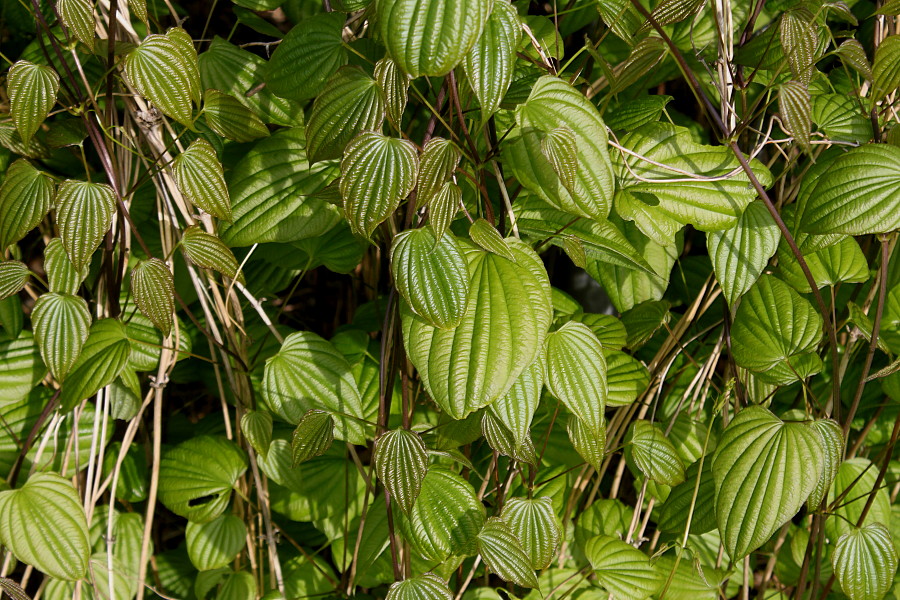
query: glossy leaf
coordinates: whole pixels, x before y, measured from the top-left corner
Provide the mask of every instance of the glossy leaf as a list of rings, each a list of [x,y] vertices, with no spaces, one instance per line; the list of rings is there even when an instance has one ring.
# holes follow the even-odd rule
[[[870,276],[867,260],[856,240],[850,236],[841,236],[837,242],[812,253],[806,253],[804,257],[818,287],[833,286],[841,282],[866,282]],[[784,241],[783,241],[778,251],[780,272],[784,279],[800,292],[807,293],[812,290],[799,264]]]
[[[431,467],[422,482],[421,491],[408,516],[398,510],[395,514],[395,523],[404,538],[417,553],[430,561],[442,561],[451,555],[470,555],[477,552],[477,539],[485,520],[485,507],[477,498],[471,485],[457,475],[443,468]]]
[[[0,192],[0,247],[5,248],[23,238],[28,232],[36,227],[49,211],[54,199],[55,187],[50,177],[38,170],[27,160],[21,159],[14,162],[7,169]]]
[[[488,568],[502,579],[524,587],[537,588],[538,582],[531,565],[531,559],[525,552],[521,543],[505,520],[495,517],[487,520],[478,536],[478,550]]]
[[[249,142],[259,138],[268,136],[269,132],[265,125],[259,117],[232,95],[213,89],[208,89],[205,93],[205,98],[203,111],[207,122],[212,130],[224,137],[237,142]]]
[[[633,462],[640,472],[653,481],[664,485],[675,486],[685,481],[685,470],[684,465],[673,444],[655,424],[645,420],[637,420],[632,423],[626,441],[626,458]]]
[[[546,341],[546,386],[555,397],[562,401],[569,410],[583,422],[590,432],[599,437],[604,429],[603,415],[607,397],[606,362],[601,345],[595,334],[583,323],[569,322],[555,332],[548,335]]]
[[[813,425],[820,435],[820,442],[822,447],[823,465],[817,484],[807,501],[807,506],[811,511],[816,510],[830,488],[833,481],[837,475],[844,455],[845,446],[842,429],[836,421],[829,419],[820,419],[814,421]]]
[[[632,403],[646,390],[650,382],[650,375],[646,367],[638,360],[624,352],[607,350],[604,346],[604,354],[607,364],[607,383],[608,389],[607,406],[624,406]]]
[[[467,262],[458,241],[452,234],[446,234],[436,241],[433,232],[428,228],[406,230],[394,237],[391,250],[391,269],[397,290],[407,302],[411,310],[435,327],[450,329],[458,325],[464,316],[468,302],[469,278]]]
[[[532,420],[539,402],[544,382],[543,356],[539,355],[537,359],[526,369],[522,371],[507,393],[491,403],[485,414],[493,416],[507,431],[514,449],[513,457],[524,462],[534,462],[536,459],[534,446],[530,434]]]
[[[733,309],[740,297],[752,287],[777,249],[780,235],[777,225],[765,205],[760,201],[754,201],[747,206],[739,218],[735,226],[726,230],[707,233],[707,244],[714,271],[729,305]]]
[[[27,144],[45,120],[56,100],[59,87],[59,76],[52,68],[21,60],[11,66],[7,75],[7,91],[9,98],[9,111],[22,140]]]
[[[85,44],[93,52],[95,37],[95,21],[93,3],[89,0],[59,0],[56,5],[56,10],[62,22],[78,40]]]
[[[900,85],[900,36],[895,34],[887,37],[880,42],[876,50],[872,71],[874,100],[880,100],[886,95],[895,92]]]
[[[187,258],[194,264],[200,267],[214,270],[230,278],[244,283],[243,273],[239,272],[239,265],[233,253],[219,238],[202,230],[198,225],[188,227],[184,232],[181,243],[182,248]]]
[[[585,548],[585,553],[597,577],[598,582],[617,600],[642,600],[655,593],[663,582],[651,564],[647,555],[631,545],[607,535],[599,535],[589,540]]]
[[[485,219],[479,218],[472,223],[469,229],[469,235],[471,240],[481,248],[486,251],[499,255],[515,263],[515,255],[497,229],[490,224]]]
[[[293,28],[278,46],[270,59],[265,77],[266,85],[275,95],[299,101],[313,98],[320,92],[331,75],[339,68],[347,63],[347,52],[343,47],[342,31],[346,16],[337,12],[332,12],[315,15],[302,21]]]
[[[247,530],[243,520],[233,515],[222,515],[206,523],[189,522],[186,528],[185,535],[188,554],[193,565],[200,571],[207,571],[227,566],[239,553],[246,543],[247,539]]]
[[[42,295],[35,304],[32,314],[35,338],[41,350],[42,358],[57,381],[62,383],[78,357],[87,339],[92,320],[86,301],[79,297],[66,294],[48,293]]]
[[[363,428],[358,419],[363,419],[363,411],[358,390],[347,360],[330,343],[314,333],[302,331],[287,336],[279,352],[266,361],[263,383],[263,395],[270,408],[276,416],[292,424],[299,423],[309,409],[318,409],[331,411],[335,419],[335,437],[351,443],[362,444],[365,440]]]
[[[400,129],[402,117],[408,100],[409,77],[399,69],[395,62],[388,58],[383,58],[376,63],[374,70],[374,76],[384,98],[387,116],[396,129]]]
[[[783,122],[787,132],[791,134],[799,146],[807,153],[811,151],[810,137],[811,133],[811,102],[808,88],[803,83],[796,81],[791,81],[781,85],[779,89],[779,105]]]
[[[716,512],[715,508],[716,486],[712,471],[712,457],[705,457],[701,472],[699,461],[691,464],[685,471],[685,480],[673,488],[662,507],[658,524],[661,531],[683,535],[690,517],[690,533],[700,535],[716,528]]]
[[[136,304],[141,311],[162,333],[164,337],[168,337],[174,323],[175,299],[174,278],[167,265],[159,259],[153,258],[141,263],[133,269],[131,276],[131,290]]]
[[[348,66],[340,69],[329,79],[321,93],[316,98],[306,127],[307,151],[312,163],[341,156],[347,143],[363,131],[378,131],[383,122],[386,110],[383,97],[375,80],[358,68]]]
[[[42,362],[40,352],[31,332],[27,330],[20,330],[15,338],[0,341],[0,398],[0,405],[21,400],[42,380],[47,373],[47,369]]]
[[[511,238],[506,241],[516,258],[516,263],[468,244],[463,245],[469,269],[469,300],[466,313],[459,325],[452,331],[437,329],[407,310],[401,312],[405,347],[411,361],[417,368],[430,397],[446,412],[457,420],[491,403],[508,392],[521,372],[534,361],[550,323],[552,312],[549,283],[543,266],[536,254],[522,242]]]
[[[388,590],[385,600],[452,600],[453,594],[443,579],[429,571],[421,575],[393,583]]]
[[[713,459],[712,467],[717,490],[716,515],[725,548],[734,563],[764,543],[785,523],[796,515],[816,486],[823,466],[823,455],[819,434],[810,422],[783,422],[768,410],[760,406],[750,406],[742,410],[729,424],[722,436]]]
[[[879,600],[884,597],[893,584],[898,566],[898,551],[893,543],[891,532],[881,523],[873,523],[861,528],[855,528],[837,540],[832,560],[835,574],[843,592],[853,600]]]
[[[780,40],[790,69],[796,79],[803,83],[808,84],[812,78],[818,41],[817,35],[814,26],[809,22],[800,10],[784,12],[779,25]]]
[[[174,36],[151,34],[127,55],[124,62],[125,74],[140,94],[146,97],[164,113],[186,126],[192,123],[193,70],[198,69],[197,64],[191,65],[186,58],[185,48],[179,46],[180,41]]]
[[[72,180],[68,180],[60,184],[56,201],[57,209],[57,221],[61,239],[74,268],[79,271],[89,264],[92,254],[98,247],[103,237],[111,226],[116,200],[114,192],[108,185]]]
[[[31,275],[30,271],[24,263],[14,260],[0,262],[0,300],[5,299],[18,293],[25,287]]]
[[[461,154],[457,146],[452,142],[443,138],[433,137],[425,145],[419,160],[419,165],[417,189],[417,204],[419,208],[431,202],[444,187],[455,171],[460,162]]]
[[[446,182],[429,202],[429,224],[437,237],[440,238],[448,229],[458,213],[461,205],[462,207],[462,192],[458,185],[450,181]]]
[[[230,499],[232,487],[247,468],[247,457],[239,447],[225,438],[210,436],[195,436],[164,453],[160,464],[159,481],[159,499],[169,510],[195,523],[209,523],[224,512]]]
[[[369,238],[377,227],[394,212],[402,199],[409,195],[415,186],[418,163],[415,147],[409,141],[385,136],[374,132],[363,132],[347,145],[341,163],[340,189],[344,204],[344,211],[353,231],[359,235]]]
[[[76,271],[68,256],[60,238],[52,238],[44,251],[44,267],[47,277],[50,291],[67,294],[76,294],[82,283],[88,275],[88,266],[84,267],[80,272]]]
[[[567,435],[572,446],[581,458],[597,471],[601,469],[606,450],[606,435],[605,420],[601,421],[603,426],[599,430],[573,415],[567,420]]]
[[[222,167],[212,146],[201,138],[197,138],[173,163],[177,185],[182,194],[194,204],[213,216],[230,221],[232,217],[229,194],[226,186]]]
[[[71,410],[79,402],[93,395],[102,388],[112,383],[125,367],[132,351],[131,345],[124,327],[121,322],[113,319],[101,319],[94,322],[90,327],[87,338],[74,363],[67,371],[66,379],[59,400],[64,411]]]
[[[272,440],[273,426],[273,420],[271,414],[265,411],[259,410],[246,412],[241,418],[241,429],[248,442],[258,454],[264,457],[266,456]]]
[[[428,464],[426,448],[420,437],[415,433],[406,429],[396,429],[385,433],[378,438],[374,456],[376,470],[378,477],[400,509],[409,514],[413,508],[428,470]]]
[[[462,62],[463,69],[474,92],[479,101],[483,119],[495,113],[511,83],[514,71],[515,53],[521,34],[521,25],[515,8],[506,0],[494,0],[491,12],[477,41],[465,56]]]
[[[292,450],[293,465],[295,466],[305,461],[324,454],[334,441],[334,419],[331,414],[326,411],[310,409],[300,420],[294,431],[291,444]]]
[[[510,498],[504,506],[502,516],[517,540],[521,542],[522,547],[530,561],[531,568],[539,570],[547,568],[556,557],[563,537],[563,528],[553,509],[550,497],[540,497],[534,499]]]
[[[0,492],[0,541],[20,560],[57,579],[71,581],[79,580],[86,575],[90,556],[87,520],[79,497],[71,482],[55,473],[36,473],[19,489]]]

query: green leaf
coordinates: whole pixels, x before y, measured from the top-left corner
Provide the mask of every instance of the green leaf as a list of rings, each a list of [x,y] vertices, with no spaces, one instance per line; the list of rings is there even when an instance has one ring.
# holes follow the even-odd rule
[[[894,544],[890,530],[880,523],[873,523],[864,527],[856,528],[845,534],[837,541],[832,559],[833,568],[842,590],[852,600],[881,600],[892,586],[898,567],[898,552]]]
[[[416,0],[385,0],[377,3],[377,20],[381,34],[389,55],[403,71],[415,78],[424,75],[439,77],[445,75],[457,65],[479,38],[491,10],[492,3],[488,0],[454,0],[436,5],[422,5]]]
[[[374,70],[374,77],[384,98],[387,116],[396,129],[400,129],[402,116],[408,100],[409,77],[399,69],[395,62],[386,57],[376,62]]]
[[[291,242],[324,234],[335,226],[341,219],[341,210],[314,196],[328,185],[339,173],[334,163],[322,163],[312,166],[307,159],[305,135],[301,128],[281,130],[271,137],[256,144],[250,152],[238,162],[229,177],[229,188],[232,200],[233,223],[221,228],[221,239],[230,246],[237,247],[266,242]]]
[[[192,263],[200,267],[214,270],[230,278],[244,283],[244,275],[239,270],[239,265],[232,251],[217,237],[204,231],[198,225],[193,225],[184,230],[181,245],[185,255]]]
[[[232,95],[213,89],[208,89],[205,93],[203,112],[207,122],[212,130],[224,137],[237,142],[249,142],[259,138],[268,136],[269,132],[265,125],[259,117]]]
[[[600,584],[617,600],[642,600],[654,594],[663,582],[645,554],[631,545],[607,535],[598,535],[588,541],[585,548],[585,554],[589,561]]]
[[[193,39],[182,27],[173,27],[168,30],[165,35],[168,39],[174,43],[176,49],[182,60],[185,69],[185,73],[188,79],[190,95],[194,103],[200,105],[202,98],[202,90],[200,84],[199,62]]]
[[[622,315],[622,323],[628,330],[626,345],[629,349],[635,350],[648,341],[658,329],[668,322],[671,316],[669,309],[671,305],[668,301],[663,300],[659,301],[647,301],[632,308]]]
[[[216,600],[243,600],[247,598],[254,598],[258,596],[256,579],[252,573],[245,571],[238,571],[230,574],[221,587],[216,597]]]
[[[229,194],[225,183],[223,169],[212,146],[204,139],[198,137],[173,163],[176,183],[183,195],[194,204],[208,213],[218,218],[230,221],[232,217]]]
[[[641,97],[611,105],[603,114],[604,121],[611,129],[619,131],[629,131],[659,120],[666,105],[674,98],[666,95],[653,95]]]
[[[798,10],[784,12],[780,21],[779,35],[784,54],[794,78],[804,84],[809,84],[815,71],[816,51],[818,44],[818,38],[814,26],[806,19],[805,14]]]
[[[830,140],[837,142],[841,141],[856,144],[863,144],[872,139],[873,135],[871,120],[865,115],[861,114],[857,100],[842,94],[817,94],[812,97],[812,119],[817,125],[819,130]],[[810,171],[805,179],[809,179]]]
[[[0,541],[20,560],[57,579],[72,581],[80,579],[86,575],[90,556],[90,547],[87,522],[79,496],[70,481],[54,473],[36,473],[19,489],[0,492]]]
[[[516,261],[515,256],[509,246],[496,228],[482,218],[478,218],[472,223],[469,229],[470,240],[484,250],[501,256],[513,262]]]
[[[859,245],[852,236],[840,236],[840,241],[812,253],[806,253],[804,257],[818,287],[833,286],[841,282],[866,282],[869,278],[868,263]],[[780,272],[785,281],[802,293],[809,293],[811,289],[801,268],[786,242],[782,242],[778,251]]]
[[[177,36],[151,34],[127,55],[124,62],[125,74],[140,94],[146,97],[164,113],[188,127],[192,124],[193,71],[198,69],[197,63],[191,64],[186,57],[187,53]]]
[[[303,108],[299,103],[276,96],[268,86],[261,89],[257,89],[264,78],[268,64],[264,59],[248,51],[231,44],[220,37],[215,36],[208,50],[199,56],[199,64],[203,89],[216,89],[231,95],[250,108],[266,123],[288,126],[303,125]]]
[[[677,225],[691,224],[703,231],[727,229],[735,225],[739,216],[756,197],[756,192],[751,186],[737,159],[727,147],[713,147],[696,143],[688,129],[665,123],[651,123],[620,137],[619,143],[630,151],[669,168],[664,168],[637,157],[619,152],[614,153],[613,160],[621,190],[628,192],[638,206],[632,208],[633,219],[646,235],[654,238],[655,220],[671,221]],[[750,163],[754,173],[764,187],[771,184],[773,178],[766,167],[754,159]]]
[[[884,144],[868,144],[851,150],[835,159],[820,177],[801,217],[800,230],[814,234],[843,233],[853,235],[890,232],[900,227],[900,148]],[[851,181],[858,185],[846,185]]]
[[[172,512],[195,523],[206,523],[212,521],[224,512],[230,499],[232,488],[247,468],[247,456],[235,443],[221,437],[203,435],[194,437],[165,452],[160,463],[159,480],[159,500]]]
[[[607,377],[608,393],[606,406],[610,407],[617,406],[625,406],[635,401],[639,395],[647,389],[650,381],[650,375],[647,369],[641,362],[624,352],[608,350],[604,344],[604,354],[607,365]]]
[[[294,466],[325,453],[332,444],[334,439],[334,419],[329,412],[310,408],[300,420],[293,433],[291,442],[293,463]]]
[[[14,339],[0,341],[0,405],[21,400],[43,379],[47,371],[41,359],[40,352],[31,332],[27,330],[21,330]]]
[[[432,466],[424,478],[419,495],[408,515],[398,509],[395,513],[395,522],[404,538],[418,554],[430,561],[442,561],[451,555],[470,555],[477,552],[477,539],[485,520],[485,508],[476,496],[473,487],[459,476],[441,467]]]
[[[267,453],[272,440],[273,428],[273,420],[271,414],[263,410],[247,411],[241,418],[240,424],[242,432],[252,447],[260,456],[265,457]]]
[[[135,302],[139,309],[162,333],[164,337],[168,337],[174,324],[175,298],[174,278],[167,265],[160,259],[153,258],[141,262],[131,272],[131,289]]]
[[[729,424],[722,435],[713,458],[712,467],[717,490],[716,503],[716,517],[725,548],[734,563],[763,544],[783,525],[796,515],[816,486],[823,466],[823,456],[819,434],[810,422],[783,422],[768,410],[760,406],[750,406],[742,410]]]
[[[92,320],[86,301],[80,297],[66,294],[47,293],[40,296],[34,306],[32,316],[35,338],[41,350],[42,358],[57,381],[62,383],[78,357],[87,339]]]
[[[429,227],[406,230],[394,237],[391,250],[391,268],[397,290],[407,302],[411,310],[436,328],[451,329],[457,326],[465,315],[468,300],[469,278],[467,262],[457,239],[451,234],[446,234],[437,241]]]
[[[443,579],[430,572],[391,584],[386,596],[385,600],[453,600],[453,594]]]
[[[616,35],[629,44],[633,42],[633,37],[636,32],[641,26],[644,20],[640,13],[632,6],[629,0],[598,0],[596,7],[603,21]]]
[[[340,69],[329,79],[321,93],[316,98],[306,127],[307,147],[311,163],[341,157],[348,142],[362,132],[379,130],[384,119],[386,110],[383,97],[375,80],[357,67],[345,66]]]
[[[349,143],[344,151],[341,167],[340,191],[344,202],[344,211],[354,233],[369,238],[377,227],[389,217],[399,205],[401,200],[407,197],[415,186],[418,163],[415,147],[410,141],[381,135],[375,132],[363,132]]]
[[[807,501],[807,506],[810,511],[816,511],[838,473],[844,454],[845,445],[842,429],[836,421],[829,419],[820,419],[813,422],[814,428],[818,431],[822,448],[823,464],[820,476],[816,486]]]
[[[419,162],[417,190],[417,207],[420,208],[434,201],[435,197],[445,188],[448,181],[454,173],[460,161],[461,154],[457,146],[451,141],[438,137],[433,137],[425,144]],[[431,213],[436,209],[431,206]]]
[[[452,182],[447,181],[429,202],[429,224],[439,239],[448,229],[458,213],[463,201],[462,191],[459,186]]]
[[[60,404],[64,413],[72,409],[81,401],[92,396],[102,388],[113,383],[125,367],[132,351],[130,342],[123,324],[115,319],[101,319],[94,322],[91,326],[86,340],[74,363],[69,370],[60,397]]]
[[[605,419],[601,420],[604,426],[598,430],[586,423],[581,419],[573,415],[567,420],[567,434],[571,444],[578,454],[592,467],[596,470],[600,470],[606,452],[606,436]]]
[[[7,91],[9,98],[9,110],[13,120],[23,142],[27,144],[46,118],[56,101],[59,85],[59,76],[52,68],[21,60],[12,65],[7,74]]]
[[[342,32],[346,16],[338,12],[331,12],[316,15],[303,19],[285,36],[272,55],[265,76],[266,86],[277,96],[299,101],[311,99],[321,92],[327,81],[335,71],[347,63],[348,57],[343,44]]]
[[[442,330],[434,327],[405,309],[401,310],[404,343],[408,356],[418,371],[428,394],[443,410],[455,419],[461,419],[472,412],[491,403],[508,392],[519,375],[537,356],[552,316],[549,284],[546,272],[538,256],[525,244],[511,237],[506,241],[516,258],[515,263],[495,254],[485,252],[468,243],[463,244],[469,270],[469,301],[465,316],[454,330]]]
[[[594,333],[585,324],[572,321],[565,324],[558,330],[548,335],[545,342],[546,362],[546,387],[557,398],[576,416],[580,419],[592,434],[599,437],[605,429],[603,415],[607,399],[606,362],[601,344]]]
[[[840,57],[844,64],[854,69],[868,81],[872,81],[873,77],[872,69],[867,57],[865,50],[860,42],[852,38],[844,41],[839,46],[834,52]]]
[[[24,263],[14,260],[0,262],[0,300],[2,300],[19,293],[26,285],[31,275],[30,271]]]
[[[735,360],[739,365],[756,372],[766,372],[780,365],[796,368],[795,362],[799,356],[815,350],[822,336],[823,319],[809,302],[785,283],[769,275],[763,275],[746,295],[736,313],[732,330],[732,350]]]
[[[554,207],[565,212],[598,220],[606,218],[611,210],[615,179],[607,148],[608,139],[604,123],[593,104],[571,85],[556,77],[544,76],[536,82],[527,101],[516,109],[516,128],[511,135],[506,157],[519,182]],[[541,142],[545,135],[558,128],[567,128],[573,132],[577,149],[577,164],[574,185],[568,190],[542,151]]]
[[[779,106],[782,119],[786,132],[791,134],[798,146],[807,153],[811,152],[810,136],[811,132],[811,103],[809,91],[806,85],[797,81],[791,81],[781,85],[779,89]]]
[[[879,467],[866,458],[856,457],[842,462],[827,495],[827,501],[829,505],[841,498],[833,510],[832,514],[825,522],[826,535],[833,540],[851,532],[856,525],[864,526],[876,523],[889,523],[892,517],[890,492],[884,487],[875,490]],[[873,493],[874,498],[863,522],[859,522],[863,511]]]
[[[94,51],[95,33],[95,21],[93,3],[89,0],[59,0],[56,4],[56,10],[60,19],[65,26],[76,38],[87,46],[89,50]]]
[[[544,361],[541,353],[528,368],[522,371],[507,393],[490,404],[484,418],[489,415],[500,423],[508,434],[513,446],[511,456],[523,462],[536,463],[535,449],[530,434],[532,420],[539,403],[544,381]]]
[[[68,294],[76,294],[83,281],[88,276],[89,265],[85,266],[80,272],[76,272],[68,256],[60,238],[52,238],[44,251],[44,269],[47,275],[49,290],[53,292]]]
[[[535,449],[530,436],[519,442],[511,430],[489,410],[482,414],[481,426],[482,434],[492,450],[500,454],[531,465],[537,465],[538,461]]]
[[[521,543],[507,522],[500,518],[492,517],[487,520],[478,536],[478,550],[488,568],[502,579],[524,587],[535,588],[539,587],[537,579],[531,565],[531,559],[525,552]]]
[[[50,177],[34,168],[27,160],[21,159],[12,163],[7,170],[0,191],[0,248],[4,249],[23,238],[27,233],[36,227],[49,211],[55,195],[54,184]]]
[[[207,571],[227,566],[232,562],[246,544],[247,530],[243,521],[235,515],[222,515],[207,523],[188,522],[185,532],[187,551],[191,561],[196,568],[201,571]]]
[[[92,255],[111,226],[116,200],[113,190],[107,185],[66,179],[59,187],[56,201],[57,209],[57,222],[62,242],[74,268],[79,271],[89,264]]]
[[[547,568],[556,557],[562,540],[564,531],[558,517],[554,513],[551,498],[547,497],[531,498],[510,498],[504,506],[502,516],[505,521],[529,558],[531,568],[539,570]]]
[[[733,228],[707,233],[707,244],[714,271],[728,303],[733,310],[741,296],[750,289],[762,273],[769,260],[776,252],[781,234],[766,206],[760,201],[753,201],[746,207]]]
[[[633,422],[626,437],[626,459],[648,478],[663,485],[675,486],[685,481],[685,470],[684,465],[673,444],[655,424],[645,420],[638,420]]]
[[[405,513],[409,514],[412,510],[420,491],[428,470],[428,461],[426,448],[420,437],[415,433],[406,429],[395,429],[385,433],[377,439],[374,457],[377,475],[394,502]]]
[[[645,78],[650,72],[664,57],[667,51],[662,39],[654,34],[639,41],[634,47],[626,60],[618,67],[614,78],[611,82],[610,89],[611,93],[617,94],[637,82]]]
[[[510,86],[513,77],[516,51],[521,35],[521,26],[516,9],[506,0],[494,0],[491,12],[477,41],[463,58],[462,65],[467,78],[481,106],[482,119],[485,120],[499,109],[500,103]]]
[[[704,460],[701,473],[699,460],[691,464],[685,471],[685,480],[672,489],[661,510],[658,523],[659,529],[665,533],[683,534],[690,516],[690,534],[701,535],[716,528],[716,513],[715,508],[716,486],[712,471],[712,459],[708,457]],[[692,501],[694,509],[691,513]]]
[[[894,93],[900,86],[900,35],[890,35],[881,41],[876,49],[872,72],[873,82],[873,103],[883,99],[886,95]]]
[[[275,415],[292,424],[299,423],[309,409],[319,409],[331,411],[336,420],[336,438],[359,445],[365,443],[365,434],[359,419],[364,418],[359,392],[347,361],[330,342],[311,332],[294,332],[286,338],[279,352],[266,361],[263,383],[263,397]]]
[[[564,126],[548,131],[541,141],[541,150],[550,163],[553,169],[566,189],[573,190],[578,167],[577,156],[577,142],[574,131]]]

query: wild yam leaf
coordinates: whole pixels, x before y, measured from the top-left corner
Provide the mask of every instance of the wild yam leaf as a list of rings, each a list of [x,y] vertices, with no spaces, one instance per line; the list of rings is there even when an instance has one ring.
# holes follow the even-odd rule
[[[28,232],[36,227],[49,211],[55,196],[55,186],[51,177],[36,169],[28,160],[20,159],[11,164],[6,171],[2,187],[0,187],[0,249],[4,249],[23,238]]]
[[[374,454],[375,466],[378,477],[393,500],[404,513],[409,514],[415,503],[428,470],[427,449],[418,434],[406,429],[396,429],[385,433],[378,438]]]
[[[59,88],[59,77],[55,70],[49,67],[32,63],[21,59],[12,65],[7,74],[7,91],[9,98],[9,111],[23,142],[27,144],[46,118],[55,102]]]

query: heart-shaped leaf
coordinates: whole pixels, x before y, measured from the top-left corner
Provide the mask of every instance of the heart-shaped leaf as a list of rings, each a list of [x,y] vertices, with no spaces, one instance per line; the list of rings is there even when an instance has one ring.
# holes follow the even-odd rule
[[[268,136],[269,132],[265,125],[259,117],[232,95],[215,89],[208,89],[205,93],[204,107],[203,111],[207,122],[212,130],[225,138],[239,142],[249,142],[259,138]]]
[[[5,248],[23,238],[28,232],[36,227],[49,211],[54,199],[55,187],[50,177],[38,170],[27,160],[21,159],[12,163],[7,170],[0,191],[0,248]]]
[[[685,481],[685,472],[684,465],[673,444],[655,424],[645,420],[638,420],[633,422],[626,437],[626,458],[636,466],[638,470],[651,480],[664,485],[675,486]]]
[[[751,406],[744,409],[731,421],[720,439],[712,464],[717,493],[716,500],[716,515],[724,546],[733,563],[765,543],[778,528],[795,516],[817,484],[823,465],[823,454],[819,434],[810,422],[783,422],[768,410],[760,406]]]
[[[516,539],[520,541],[533,569],[541,570],[547,568],[557,556],[564,532],[559,519],[554,512],[551,497],[541,497],[532,499],[520,498],[509,498],[503,509],[503,519],[509,526]]]
[[[712,470],[712,459],[708,457],[703,461],[702,472],[700,470],[700,461],[691,464],[685,471],[685,480],[672,489],[661,510],[658,525],[661,531],[683,535],[690,517],[690,533],[700,535],[716,528],[716,519],[715,502],[716,488]]]
[[[515,61],[515,54],[521,35],[521,25],[515,8],[506,0],[494,0],[492,11],[486,22],[478,40],[465,56],[462,63],[464,71],[473,90],[481,105],[482,118],[485,119],[496,112],[512,81]]]
[[[48,293],[42,295],[35,304],[32,314],[35,338],[41,350],[41,354],[45,363],[58,382],[62,383],[78,357],[88,337],[92,319],[86,301],[80,297],[66,294]]]
[[[68,180],[60,184],[56,200],[58,225],[61,239],[74,268],[79,271],[89,264],[92,255],[111,226],[116,200],[113,190],[108,185],[72,180]]]
[[[572,321],[546,337],[546,384],[551,393],[563,403],[594,435],[599,436],[605,429],[603,416],[607,396],[606,363],[601,344],[594,333],[585,324]]]
[[[453,600],[453,594],[443,579],[430,572],[391,584],[385,600]]]
[[[291,442],[293,463],[294,466],[325,453],[334,441],[334,419],[329,412],[311,408],[301,419],[294,431]]]
[[[174,278],[167,265],[160,259],[153,258],[142,262],[133,269],[131,276],[131,290],[138,308],[162,333],[164,337],[168,337],[174,323],[174,312],[175,308],[174,293]]]
[[[405,513],[409,514],[415,503],[428,470],[428,464],[426,447],[419,436],[415,433],[406,429],[396,429],[387,432],[378,438],[374,456],[376,471],[378,476],[393,500]]]
[[[272,440],[273,428],[273,420],[271,414],[265,411],[259,410],[246,412],[241,418],[241,430],[254,450],[260,455],[265,457],[267,453]]]
[[[408,100],[409,76],[402,71],[392,59],[386,57],[376,62],[374,70],[374,76],[384,98],[387,115],[393,125],[399,130],[403,113]]]
[[[489,415],[496,419],[508,433],[513,446],[511,456],[519,460],[532,463],[536,461],[534,446],[530,434],[532,420],[539,403],[544,381],[544,354],[540,354],[528,369],[524,369],[512,385],[507,393],[489,405],[485,418]]]
[[[22,488],[0,492],[0,540],[20,560],[57,579],[72,581],[80,579],[86,575],[90,556],[90,546],[87,521],[79,496],[70,481],[54,473],[38,473],[30,477]]]
[[[269,61],[265,79],[267,87],[277,96],[300,101],[313,98],[320,92],[331,75],[339,68],[347,63],[347,52],[343,45],[342,32],[346,16],[338,12],[329,12],[302,19],[283,39],[276,49]]]
[[[196,70],[199,78],[199,68],[196,62],[192,65],[187,58],[188,54],[176,36],[157,34],[151,34],[127,55],[124,62],[125,74],[140,94],[146,97],[164,113],[182,124],[190,126],[193,120],[192,115],[193,86],[198,85],[193,82],[192,72]]]
[[[438,137],[433,137],[425,144],[419,162],[417,190],[417,206],[422,207],[429,203],[440,191],[452,176],[460,162],[461,154],[457,146],[451,141]]]
[[[197,224],[187,228],[183,233],[181,245],[185,255],[192,263],[200,267],[214,270],[230,278],[243,283],[245,282],[243,273],[239,271],[239,265],[233,253],[218,237],[204,231]]]
[[[478,550],[488,568],[502,579],[524,587],[537,588],[539,585],[531,564],[531,560],[522,547],[521,543],[507,522],[500,518],[494,517],[488,519],[478,537]]]
[[[478,218],[472,223],[469,230],[469,236],[472,241],[483,249],[503,257],[511,261],[515,262],[515,256],[498,230],[484,219]]]
[[[649,557],[633,546],[607,535],[598,535],[588,541],[585,548],[585,553],[597,577],[599,583],[615,598],[623,600],[643,600],[655,593],[663,582],[659,574],[650,563]]]
[[[460,419],[507,393],[521,372],[533,362],[539,351],[551,318],[550,288],[545,269],[539,258],[527,245],[511,237],[506,242],[517,259],[515,263],[467,243],[463,245],[469,269],[469,301],[465,316],[454,330],[437,329],[405,308],[401,311],[405,346],[410,359],[418,370],[429,396],[446,412],[455,419]]]
[[[173,164],[177,186],[184,196],[194,204],[208,213],[221,219],[231,221],[232,215],[229,194],[226,186],[222,167],[212,146],[204,139],[198,137],[182,154],[177,157]]]
[[[873,523],[860,528],[856,528],[842,536],[836,543],[832,560],[835,575],[841,585],[842,591],[853,600],[879,600],[884,597],[893,584],[898,569],[898,552],[892,540],[891,532],[881,523]]]
[[[55,70],[49,67],[32,63],[21,59],[11,66],[7,75],[7,92],[9,96],[9,110],[22,140],[27,144],[46,118],[55,102],[59,88],[59,77]]]
[[[14,260],[0,262],[0,301],[16,294],[23,289],[31,276],[31,272],[24,263]]]
[[[91,326],[86,340],[74,363],[69,370],[60,397],[60,404],[63,411],[71,410],[81,401],[92,396],[102,388],[112,383],[125,367],[132,350],[124,325],[116,319],[102,319],[94,322]]]
[[[67,27],[76,38],[87,46],[93,52],[95,37],[95,21],[93,3],[88,0],[59,0],[56,5],[56,10],[62,23]]]
[[[47,277],[50,291],[67,294],[76,294],[82,283],[88,275],[88,266],[84,267],[80,272],[76,271],[66,251],[60,238],[52,238],[44,251],[44,267]]]
[[[206,523],[189,522],[185,531],[185,538],[189,557],[194,566],[201,571],[207,571],[227,566],[240,552],[247,542],[247,530],[243,520],[233,515],[222,515]]]
[[[212,436],[196,436],[178,445],[164,454],[160,463],[159,480],[159,499],[168,509],[194,523],[208,523],[223,513],[230,499],[232,487],[247,468],[247,456],[237,445],[225,438]]]

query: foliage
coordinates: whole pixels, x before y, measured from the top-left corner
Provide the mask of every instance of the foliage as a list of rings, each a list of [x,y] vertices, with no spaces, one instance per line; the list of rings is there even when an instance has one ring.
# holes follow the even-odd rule
[[[0,30],[6,67],[0,83],[0,593],[15,598],[241,600],[351,597],[426,600],[524,598],[875,600],[900,597],[900,257],[900,4],[895,0],[572,0],[565,4],[507,0],[153,0],[29,0],[2,4]]]

